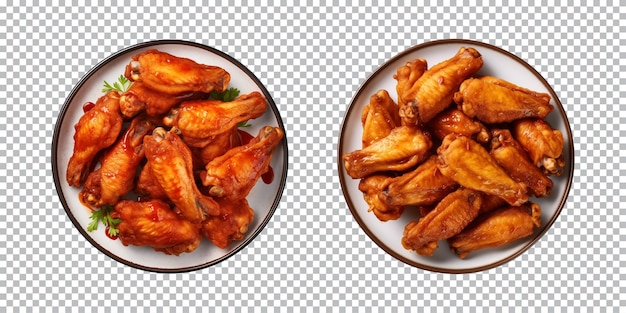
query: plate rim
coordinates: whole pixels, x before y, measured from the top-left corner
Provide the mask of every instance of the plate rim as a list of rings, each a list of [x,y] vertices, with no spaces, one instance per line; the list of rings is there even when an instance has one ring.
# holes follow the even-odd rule
[[[354,93],[344,114],[339,133],[337,164],[341,189],[351,214],[359,226],[376,245],[391,256],[407,265],[434,272],[452,274],[466,274],[484,271],[500,266],[511,261],[524,253],[537,243],[552,227],[566,204],[573,180],[573,175],[575,170],[574,155],[574,142],[570,123],[561,101],[554,89],[538,71],[524,60],[511,52],[499,47],[485,42],[467,39],[455,38],[428,41],[412,46],[404,50],[390,58],[378,67],[364,79]],[[442,45],[446,44],[469,45],[483,47],[494,50],[509,57],[530,71],[546,88],[550,93],[563,120],[570,145],[564,149],[568,149],[570,169],[563,194],[553,215],[546,223],[542,230],[526,243],[516,252],[502,259],[480,266],[461,269],[454,269],[427,265],[404,257],[383,243],[366,224],[360,216],[347,189],[346,180],[348,179],[342,158],[345,139],[344,135],[347,119],[355,108],[355,100],[360,97],[368,83],[379,73],[395,62],[410,54],[431,46]]]
[[[211,46],[192,41],[173,39],[165,39],[161,40],[154,40],[137,43],[118,50],[100,61],[86,72],[74,86],[66,97],[57,116],[52,140],[51,153],[52,173],[56,192],[66,214],[74,226],[89,243],[103,253],[118,262],[134,268],[156,273],[184,273],[202,269],[213,266],[235,255],[252,242],[265,228],[273,216],[281,201],[286,184],[289,167],[287,134],[282,117],[273,98],[265,86],[256,75],[238,60],[226,53]],[[250,233],[248,238],[240,242],[237,246],[221,257],[196,265],[177,268],[163,268],[143,265],[121,257],[105,248],[94,240],[83,228],[70,209],[61,186],[62,181],[59,174],[58,161],[58,145],[61,127],[72,101],[84,84],[99,70],[122,55],[137,50],[160,45],[174,45],[189,46],[202,49],[223,58],[244,72],[262,92],[277,121],[277,126],[281,128],[285,134],[282,140],[283,156],[284,162],[281,176],[276,175],[275,178],[280,178],[276,195],[267,214],[254,231]]]

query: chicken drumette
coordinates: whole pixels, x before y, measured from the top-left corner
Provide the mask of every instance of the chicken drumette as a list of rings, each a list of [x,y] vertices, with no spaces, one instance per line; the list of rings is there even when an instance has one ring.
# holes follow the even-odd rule
[[[514,136],[523,148],[527,151],[532,162],[546,173],[550,175],[558,175],[562,174],[565,163],[563,152],[564,140],[562,133],[558,130],[554,129],[545,121],[538,119],[525,119],[516,122],[513,131]]]

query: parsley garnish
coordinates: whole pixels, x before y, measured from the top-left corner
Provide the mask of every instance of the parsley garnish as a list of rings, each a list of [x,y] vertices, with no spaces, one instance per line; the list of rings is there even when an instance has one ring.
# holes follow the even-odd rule
[[[112,85],[106,81],[104,81],[104,86],[102,90],[103,93],[107,93],[111,91],[115,90],[121,93],[122,93],[128,90],[132,84],[133,83],[124,76],[125,75],[121,75],[118,77],[118,81],[113,83],[113,85]]]
[[[91,221],[87,227],[87,229],[89,232],[97,230],[100,223],[107,226],[108,235],[115,238],[119,233],[119,229],[117,229],[117,226],[122,220],[113,218],[110,214],[114,207],[109,205],[105,205],[99,210],[94,211],[90,217]]]
[[[220,100],[224,102],[228,102],[232,101],[239,96],[240,92],[240,90],[236,88],[230,87],[232,88],[229,88],[223,92],[219,92],[213,91],[210,94],[210,98],[216,100]]]

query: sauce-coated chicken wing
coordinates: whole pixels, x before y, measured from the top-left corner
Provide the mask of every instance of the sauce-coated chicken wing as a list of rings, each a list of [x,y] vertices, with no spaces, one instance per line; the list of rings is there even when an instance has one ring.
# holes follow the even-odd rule
[[[495,210],[480,216],[465,229],[460,233],[448,240],[449,245],[451,250],[461,258],[465,258],[471,252],[486,248],[498,247],[528,236],[532,235],[536,227],[541,227],[541,207],[537,204],[529,202],[520,206],[509,206]]]
[[[362,144],[363,147],[367,147],[374,142],[385,137],[390,133],[392,129],[400,125],[400,118],[397,105],[391,98],[386,90],[380,90],[370,98],[370,102],[364,109],[362,113],[362,123],[363,127]]]
[[[112,217],[121,219],[121,223],[118,225],[119,233],[119,238],[124,245],[149,246],[155,250],[168,254],[177,255],[194,251],[200,245],[202,238],[200,231],[200,225],[192,223],[174,213],[166,202],[156,200],[145,202],[138,202],[130,200],[122,200],[115,207]]]
[[[438,149],[438,167],[445,176],[449,177],[457,182],[462,186],[487,193],[487,194],[496,195],[502,198],[512,205],[520,205],[528,200],[527,188],[525,184],[514,181],[507,173],[480,144],[465,136],[452,134],[445,137],[442,144]]]
[[[261,176],[268,171],[274,150],[282,140],[284,134],[282,130],[278,127],[265,126],[259,130],[259,134],[248,143],[231,149],[224,154],[215,158],[206,165],[206,171],[202,178],[203,185],[209,187],[209,194],[213,196],[233,200],[237,200],[245,198]]]
[[[232,242],[244,239],[247,232],[248,228],[254,217],[254,211],[249,205],[245,198],[233,201],[224,199],[218,200],[220,208],[220,215],[209,217],[202,226],[202,234],[218,247],[224,249]]]
[[[404,206],[400,205],[390,205],[383,201],[383,193],[387,186],[391,181],[391,177],[384,175],[377,175],[375,174],[362,179],[359,183],[358,188],[363,193],[364,199],[368,205],[368,211],[373,212],[378,219],[382,221],[394,220],[400,217],[404,210]]]
[[[125,76],[132,81],[138,82],[142,82],[149,88],[167,94],[174,95],[178,95],[191,92],[199,92],[208,93],[212,91],[222,92],[226,89],[230,81],[230,74],[221,67],[199,64],[190,59],[177,57],[167,53],[156,50],[149,50],[133,56],[131,61],[126,67]]]
[[[562,133],[558,130],[554,129],[545,121],[538,119],[524,119],[515,123],[513,134],[522,147],[527,151],[532,162],[543,170],[547,175],[558,175],[562,174],[565,163],[563,154],[564,140]]]
[[[427,61],[424,59],[415,59],[398,68],[396,74],[392,77],[397,80],[396,89],[398,99],[399,113],[402,125],[414,126],[418,125],[418,121],[415,110],[414,102],[411,102],[419,90],[422,84],[416,84],[417,80],[427,71]]]
[[[438,139],[442,140],[447,134],[456,134],[463,135],[470,137],[479,142],[484,143],[488,142],[490,139],[490,134],[486,127],[481,123],[469,117],[460,110],[454,108],[450,108],[439,114],[428,123],[429,128]]]
[[[489,76],[478,78],[472,78],[468,79],[461,84],[459,91],[454,95],[454,99],[464,113],[471,117],[475,117],[481,121],[489,124],[509,122],[519,119],[529,117],[535,117],[543,119],[553,110],[553,106],[549,103],[551,98],[548,94],[535,92],[525,88],[520,87],[507,81],[497,78]]]
[[[119,102],[120,96],[116,91],[112,91],[99,98],[93,107],[82,116],[74,127],[75,129],[73,154],[68,163],[66,179],[70,186],[81,187],[87,178],[92,168],[92,164],[97,154],[102,150],[114,144],[122,129],[123,119],[119,107]]]
[[[125,118],[131,118],[144,111],[151,116],[157,116],[167,113],[170,109],[184,101],[190,101],[207,95],[206,94],[197,92],[191,92],[178,95],[171,95],[150,89],[142,82],[134,82],[129,89],[122,94],[120,100],[120,109]]]

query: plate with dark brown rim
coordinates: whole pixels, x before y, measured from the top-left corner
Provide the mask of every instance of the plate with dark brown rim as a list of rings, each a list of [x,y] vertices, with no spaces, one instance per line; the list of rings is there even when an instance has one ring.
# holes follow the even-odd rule
[[[249,121],[245,131],[255,135],[262,126],[275,126],[285,130],[278,108],[267,89],[253,73],[236,59],[218,49],[198,43],[178,40],[160,40],[137,44],[118,51],[100,62],[85,74],[69,93],[58,115],[53,138],[52,151],[52,164],[54,180],[58,196],[69,218],[80,233],[94,246],[108,256],[124,264],[144,270],[158,272],[186,272],[209,267],[227,259],[240,251],[255,239],[271,219],[280,202],[286,181],[288,165],[287,134],[274,152],[270,165],[274,174],[273,179],[259,180],[247,198],[256,214],[243,240],[234,242],[225,249],[220,249],[205,239],[195,251],[174,256],[155,251],[148,247],[125,246],[118,240],[113,240],[106,236],[103,226],[93,232],[86,231],[90,220],[91,211],[80,203],[78,195],[81,189],[69,186],[65,179],[67,165],[73,151],[74,126],[83,113],[83,104],[95,101],[102,93],[103,81],[114,82],[124,71],[132,56],[145,50],[156,49],[177,56],[191,59],[199,63],[223,67],[231,76],[230,86],[239,89],[242,94],[258,91],[266,98],[268,105],[266,112],[260,117]]]
[[[503,49],[483,42],[461,39],[448,39],[428,42],[414,46],[394,56],[379,67],[365,79],[354,95],[345,113],[341,128],[338,149],[338,171],[343,194],[353,216],[366,235],[383,250],[398,260],[412,266],[426,270],[445,273],[469,273],[487,270],[509,262],[524,253],[537,243],[556,221],[566,203],[573,177],[574,161],[574,150],[572,133],[566,113],[557,94],[543,76],[524,60],[512,53]],[[371,212],[358,187],[359,180],[351,178],[346,172],[342,158],[345,154],[362,148],[362,134],[361,115],[371,96],[381,89],[387,90],[393,100],[397,101],[396,81],[393,77],[399,67],[416,58],[425,58],[430,66],[453,57],[461,47],[473,47],[482,55],[484,65],[475,76],[494,76],[535,91],[547,93],[551,96],[551,103],[555,108],[545,119],[553,128],[561,131],[565,141],[563,153],[566,163],[563,173],[559,176],[551,176],[554,186],[549,196],[541,198],[531,197],[531,201],[540,205],[542,210],[541,226],[530,236],[497,248],[485,249],[472,253],[464,259],[460,259],[450,251],[445,240],[439,242],[439,247],[432,256],[423,256],[404,248],[401,243],[404,229],[409,222],[419,219],[418,210],[406,210],[399,219],[382,222]]]

